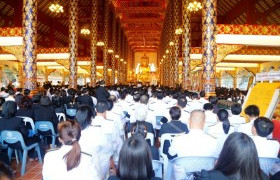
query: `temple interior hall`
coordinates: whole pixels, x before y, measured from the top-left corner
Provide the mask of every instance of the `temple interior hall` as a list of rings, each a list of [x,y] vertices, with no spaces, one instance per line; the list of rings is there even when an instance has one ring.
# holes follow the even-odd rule
[[[230,112],[233,105],[239,103],[242,109],[241,115],[249,123],[245,109],[252,104],[259,107],[259,116],[266,117],[273,122],[274,128],[271,138],[280,140],[280,0],[0,0],[0,79],[1,97],[11,89],[18,92],[30,89],[30,97],[34,96],[44,89],[53,96],[56,90],[65,90],[74,89],[78,92],[77,96],[87,90],[94,92],[101,86],[106,88],[111,94],[117,92],[117,97],[121,91],[132,93],[131,102],[136,94],[147,91],[150,97],[149,104],[159,94],[173,98],[182,94],[189,96],[189,103],[193,100],[192,94],[197,94],[199,99],[205,98],[209,104],[211,97],[217,97],[216,105]],[[27,159],[25,171],[22,171],[22,153],[12,154],[11,166],[15,175],[15,179],[42,179],[42,164],[36,160],[31,162]],[[163,146],[158,135],[160,128],[154,129],[155,133],[153,139],[158,150]],[[162,160],[163,180],[169,180],[167,173],[166,160]],[[65,103],[63,117],[68,119],[66,112],[68,107]],[[0,151],[7,151],[1,141]],[[156,122],[162,124],[162,119]]]

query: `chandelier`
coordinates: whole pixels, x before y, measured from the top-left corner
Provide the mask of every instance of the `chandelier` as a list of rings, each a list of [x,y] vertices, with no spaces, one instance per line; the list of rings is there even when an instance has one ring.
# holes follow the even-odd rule
[[[82,34],[86,35],[90,34],[90,30],[86,28],[82,28],[80,32]]]
[[[106,44],[104,42],[100,41],[98,43],[97,41],[97,46],[104,46]]]
[[[202,9],[202,5],[201,2],[197,2],[196,0],[193,1],[188,4],[188,5],[187,9],[192,12],[193,11],[197,11],[201,9]]]
[[[63,13],[64,12],[63,8],[64,7],[57,3],[53,3],[49,6],[49,10],[56,13]]]
[[[176,36],[177,35],[181,35],[183,33],[183,29],[181,28],[177,28],[175,31]]]
[[[172,42],[171,40],[169,43],[169,46],[173,46],[174,44],[173,40]]]

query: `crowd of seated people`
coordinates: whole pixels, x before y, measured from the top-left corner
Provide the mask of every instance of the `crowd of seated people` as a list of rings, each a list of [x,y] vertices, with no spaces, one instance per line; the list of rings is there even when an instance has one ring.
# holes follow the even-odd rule
[[[205,99],[205,91],[193,92],[165,87],[123,85],[106,87],[102,80],[97,88],[86,86],[75,89],[64,86],[54,86],[45,83],[44,89],[31,96],[28,90],[18,90],[11,89],[6,93],[0,93],[0,107],[2,111],[0,122],[0,130],[12,130],[19,131],[23,136],[26,144],[37,142],[41,143],[39,136],[28,136],[29,127],[24,124],[23,117],[30,117],[34,122],[41,121],[50,121],[59,137],[56,143],[57,148],[47,152],[43,149],[42,155],[45,155],[43,169],[43,179],[106,179],[111,175],[110,179],[156,179],[152,166],[152,160],[160,160],[161,153],[165,154],[170,161],[176,158],[190,156],[214,157],[218,159],[213,171],[202,171],[199,178],[215,179],[217,177],[232,179],[242,179],[239,177],[255,177],[252,179],[267,179],[266,175],[261,171],[258,162],[258,157],[278,157],[279,143],[269,139],[273,130],[273,123],[265,117],[259,117],[260,111],[256,105],[250,105],[245,108],[246,118],[250,121],[246,123],[245,118],[240,116],[242,109],[239,103],[233,104],[230,110],[221,109],[216,105],[221,96],[213,96]],[[164,134],[176,134],[171,141],[161,141]],[[65,113],[67,121],[59,120],[56,113]],[[36,154],[31,151],[29,155],[32,159],[36,158]],[[147,137],[148,133],[153,135],[153,143]],[[181,178],[180,166],[175,172]],[[159,146],[163,147],[163,152],[159,152]],[[75,110],[68,115],[69,109]],[[253,152],[245,157],[246,152]],[[245,153],[242,157],[238,153]]]

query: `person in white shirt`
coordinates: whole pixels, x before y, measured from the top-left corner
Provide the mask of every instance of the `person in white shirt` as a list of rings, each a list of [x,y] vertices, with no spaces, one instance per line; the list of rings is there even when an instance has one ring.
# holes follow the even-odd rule
[[[187,125],[189,125],[190,112],[186,109],[187,101],[188,100],[184,97],[180,97],[179,99],[178,97],[177,105],[181,110],[181,116],[179,120],[183,123]]]
[[[108,140],[112,146],[112,150],[111,155],[113,155],[114,161],[116,165],[118,162],[119,151],[120,151],[122,144],[123,141],[122,140],[119,131],[119,127],[117,123],[113,120],[108,120],[106,115],[107,113],[108,107],[106,103],[101,101],[97,103],[96,109],[96,113],[97,113],[95,117],[92,121],[92,125],[95,126],[101,126],[101,128],[103,132],[107,137]]]
[[[137,91],[133,96],[133,101],[130,105],[128,113],[131,117],[133,113],[134,115],[137,106],[140,104],[140,95]],[[132,123],[135,123],[133,122],[129,121]]]
[[[194,110],[190,115],[190,129],[189,133],[174,137],[174,138],[168,151],[171,156],[173,156],[177,155],[178,157],[193,156],[216,156],[217,141],[216,139],[208,135],[203,132],[203,128],[205,123],[205,114],[203,111],[199,110]]]
[[[79,124],[75,121],[65,121],[60,123],[58,127],[59,136],[59,140],[62,144],[61,148],[56,150],[52,150],[46,154],[44,158],[44,162],[42,171],[42,175],[44,180],[58,180],[63,179],[74,180],[78,179],[89,180],[98,180],[101,178],[97,172],[97,165],[92,159],[91,155],[86,153],[82,152],[78,141],[79,141],[81,134],[81,130]]]
[[[205,97],[205,91],[200,91],[200,97],[199,102],[203,104],[203,105],[207,103],[209,103],[209,102]]]
[[[240,114],[242,111],[242,109],[241,104],[237,103],[236,103],[232,105],[231,108],[231,114],[232,114],[229,118],[229,120],[232,126],[233,125],[235,129],[236,130],[237,130],[241,123],[242,124],[246,122],[245,118],[240,116]]]
[[[104,178],[109,171],[110,159],[111,154],[110,153],[112,150],[112,146],[108,140],[106,136],[102,130],[101,126],[97,125],[93,126],[92,124],[91,126],[92,120],[93,115],[94,117],[94,113],[91,106],[86,105],[82,105],[78,107],[76,117],[77,122],[80,124],[81,128],[81,137],[79,141],[82,151],[86,153],[91,154],[93,160],[99,165],[97,170],[101,177]]]
[[[279,150],[279,142],[275,140],[268,140],[267,137],[268,136],[272,133],[274,126],[272,122],[272,121],[265,117],[258,117],[254,122],[252,128],[252,134],[254,135],[252,138],[256,146],[256,147],[258,154],[259,157],[273,158],[277,158]]]
[[[1,88],[0,97],[1,97],[5,98],[9,96],[8,95],[10,94],[6,93],[6,89],[3,87]]]
[[[245,108],[245,113],[249,120],[249,122],[244,124],[241,124],[237,130],[237,132],[242,132],[248,135],[249,136],[253,136],[252,131],[252,127],[255,119],[257,119],[259,117],[260,111],[258,107],[259,106],[254,105],[250,105]]]
[[[15,91],[12,89],[11,88],[8,92],[9,96],[8,94],[8,97],[5,98],[5,101],[15,101],[14,95],[15,97]]]
[[[203,110],[203,105],[198,99],[198,95],[197,93],[193,93],[192,96],[192,101],[187,105],[189,105],[188,107],[188,111],[191,112],[194,110]]]
[[[206,125],[212,125],[217,123],[217,115],[213,113],[214,108],[212,104],[208,103],[207,103],[203,105],[204,113],[205,111],[206,121]]]
[[[143,105],[147,108],[147,116],[145,120],[145,121],[151,123],[155,129],[156,125],[156,119],[154,111],[150,109],[148,104],[149,100],[149,97],[146,95],[144,94],[140,96],[140,104]]]

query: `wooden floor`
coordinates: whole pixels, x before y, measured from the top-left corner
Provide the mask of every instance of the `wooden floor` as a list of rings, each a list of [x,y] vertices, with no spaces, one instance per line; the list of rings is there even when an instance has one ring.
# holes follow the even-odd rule
[[[27,163],[26,168],[26,172],[24,176],[22,176],[20,175],[21,167],[21,163],[18,164],[17,165],[15,160],[13,160],[12,163],[12,167],[15,173],[15,179],[18,180],[42,180],[42,163],[41,165],[38,161],[28,162]]]

